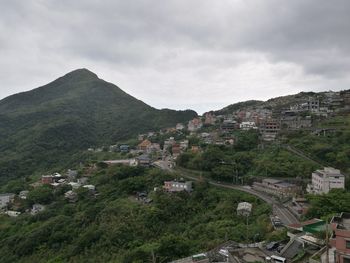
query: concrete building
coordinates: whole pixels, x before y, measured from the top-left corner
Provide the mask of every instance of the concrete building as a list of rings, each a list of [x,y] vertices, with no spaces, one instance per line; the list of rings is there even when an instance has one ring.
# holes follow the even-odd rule
[[[45,206],[40,204],[33,204],[31,211],[31,215],[34,215],[40,212],[45,210]]]
[[[253,184],[253,188],[259,191],[265,192],[269,194],[275,195],[279,197],[292,197],[300,193],[301,191],[301,186],[299,186],[280,180],[268,178],[262,180],[262,183],[256,182]]]
[[[333,235],[330,240],[330,244],[334,249],[335,247],[334,254],[334,261],[337,263],[350,263],[350,213],[344,213],[346,212],[342,213],[338,216],[333,217],[332,221],[331,222],[331,226],[333,231]]]
[[[307,191],[308,193],[317,194],[324,194],[328,193],[331,189],[344,189],[345,187],[345,177],[344,175],[340,173],[340,170],[330,167],[326,167],[322,170],[316,170],[316,171],[312,173],[312,183],[307,185]]]
[[[179,131],[183,130],[185,127],[185,125],[181,123],[177,123],[176,126],[176,130]]]
[[[236,127],[240,127],[239,126],[236,121],[230,119],[226,119],[226,121],[225,119],[221,125],[221,130],[224,132],[229,132],[234,130],[238,128]]]
[[[295,130],[309,128],[313,127],[312,126],[312,121],[311,116],[307,116],[304,118],[300,116],[284,116],[282,117],[281,118],[281,127],[282,129]]]
[[[42,184],[46,184],[48,185],[54,183],[54,176],[52,175],[43,175],[41,178],[41,180]]]
[[[242,202],[238,204],[237,209],[237,214],[241,216],[249,216],[251,212],[252,208],[252,204],[251,204],[247,202]]]
[[[9,204],[13,202],[15,195],[16,194],[10,193],[3,193],[5,194],[0,194],[0,209],[4,208]]]
[[[19,193],[19,198],[23,199],[27,199],[27,196],[29,192],[28,190],[24,190]]]
[[[263,121],[262,122],[259,129],[260,129],[260,132],[262,135],[263,140],[268,141],[274,141],[277,135],[280,130],[280,123],[278,120],[272,119],[268,119]]]
[[[255,122],[248,121],[246,122],[242,122],[240,125],[240,129],[245,130],[257,129]]]
[[[163,186],[166,191],[171,192],[177,192],[184,191],[191,192],[192,190],[192,182],[190,181],[165,181]]]
[[[188,130],[194,132],[192,131],[196,131],[201,128],[202,128],[203,125],[201,119],[197,118],[194,118],[194,119],[188,122]]]

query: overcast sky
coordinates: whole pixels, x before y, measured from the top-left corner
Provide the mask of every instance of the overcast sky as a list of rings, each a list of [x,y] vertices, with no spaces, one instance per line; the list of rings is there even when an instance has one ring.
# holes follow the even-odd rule
[[[213,109],[218,109],[235,102],[251,99],[263,99],[305,91],[337,90],[350,89],[350,0],[292,0],[288,1],[274,0],[97,0],[0,0],[0,98],[43,85],[76,68],[87,68],[103,79],[112,82],[128,93],[157,108],[194,109],[200,113]]]

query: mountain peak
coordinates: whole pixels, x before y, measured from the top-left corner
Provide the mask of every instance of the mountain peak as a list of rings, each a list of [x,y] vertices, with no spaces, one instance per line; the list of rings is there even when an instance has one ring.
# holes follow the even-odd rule
[[[94,79],[98,79],[98,77],[96,74],[89,70],[85,68],[80,68],[82,69],[77,69],[70,72],[63,76],[62,78],[66,80],[83,80]]]

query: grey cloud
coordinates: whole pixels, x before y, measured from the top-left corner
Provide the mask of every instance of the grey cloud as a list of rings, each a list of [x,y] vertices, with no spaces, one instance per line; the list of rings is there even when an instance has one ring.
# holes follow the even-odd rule
[[[274,96],[302,90],[332,88],[336,89],[347,88],[349,84],[350,46],[350,2],[343,0],[332,1],[308,0],[281,1],[277,0],[224,0],[220,1],[202,0],[181,1],[173,0],[98,1],[94,0],[77,1],[57,0],[22,1],[18,0],[8,1],[0,0],[1,7],[0,16],[0,97],[19,91],[36,87],[31,85],[42,84],[76,67],[88,67],[117,84],[127,91],[155,106],[163,106],[163,100],[156,95],[175,91],[173,104],[179,107],[195,105],[213,105],[207,94],[220,105],[244,99],[266,98],[265,86],[272,87],[269,95]],[[184,99],[182,93],[186,94],[192,89],[191,95]],[[20,80],[15,74],[22,76],[26,81]],[[143,90],[152,90],[153,96]],[[325,86],[336,83],[336,87]],[[147,87],[138,88],[141,83]]]

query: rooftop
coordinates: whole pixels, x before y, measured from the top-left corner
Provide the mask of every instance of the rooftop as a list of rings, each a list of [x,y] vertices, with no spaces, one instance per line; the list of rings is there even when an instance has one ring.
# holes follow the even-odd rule
[[[339,215],[340,216],[336,216],[332,219],[332,223],[336,223],[338,229],[350,230],[350,213],[344,212]]]

